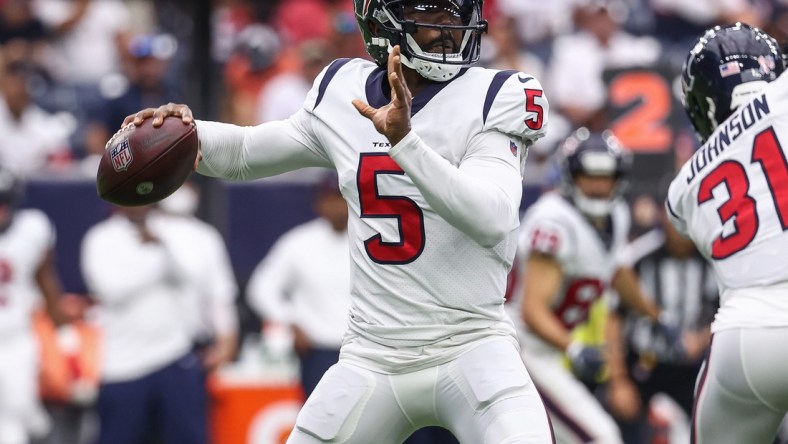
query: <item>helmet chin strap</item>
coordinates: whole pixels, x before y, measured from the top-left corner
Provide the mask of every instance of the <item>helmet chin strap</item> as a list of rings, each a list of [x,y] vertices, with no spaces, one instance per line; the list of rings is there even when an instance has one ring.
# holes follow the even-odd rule
[[[572,194],[572,199],[576,207],[585,215],[594,218],[602,218],[608,216],[613,206],[613,201],[606,199],[590,198],[586,196],[578,189],[573,189]]]
[[[442,82],[448,81],[455,77],[462,70],[462,65],[445,64],[423,60],[415,57],[411,59],[403,53],[401,59],[403,65],[415,70],[423,77],[433,81]],[[426,53],[420,50],[417,45],[411,45],[409,41],[413,40],[408,35],[408,44],[410,50],[420,55],[424,55],[436,58],[442,58],[444,54],[432,53]],[[461,59],[461,54],[456,53],[446,55],[446,59]],[[389,53],[393,49],[389,44]]]

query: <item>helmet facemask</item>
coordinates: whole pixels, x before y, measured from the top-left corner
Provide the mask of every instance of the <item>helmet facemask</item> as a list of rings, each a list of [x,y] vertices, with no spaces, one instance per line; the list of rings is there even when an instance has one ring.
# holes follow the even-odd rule
[[[425,78],[435,81],[447,81],[455,77],[461,69],[474,63],[479,60],[481,36],[487,29],[487,22],[481,19],[482,0],[356,0],[356,15],[369,53],[381,67],[386,65],[389,52],[394,45],[400,45],[403,64],[417,71]],[[431,47],[422,49],[413,36],[420,29],[431,29],[439,31],[442,38],[438,41],[429,42]],[[438,23],[432,23],[422,20],[432,14],[441,14],[449,19]],[[453,38],[452,33],[461,33],[458,41]],[[378,29],[373,30],[370,25],[374,25]]]

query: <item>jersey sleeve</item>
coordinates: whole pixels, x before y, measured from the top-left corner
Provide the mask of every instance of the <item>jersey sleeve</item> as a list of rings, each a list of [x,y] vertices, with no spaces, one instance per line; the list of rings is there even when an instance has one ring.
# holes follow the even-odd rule
[[[565,226],[558,221],[550,218],[536,217],[531,222],[524,226],[520,236],[520,251],[524,258],[533,253],[538,253],[551,257],[561,264],[568,262],[573,254],[572,240],[570,232]]]
[[[487,247],[496,245],[518,226],[519,205],[522,193],[521,176],[516,155],[512,155],[509,136],[493,131],[480,134],[470,140],[466,155],[457,168],[429,147],[413,130],[390,150],[389,154],[409,176],[431,207],[445,220],[481,245]]]
[[[540,82],[532,76],[523,72],[507,71],[502,71],[494,76],[488,91],[484,106],[483,116],[484,120],[484,130],[495,130],[521,139],[529,146],[534,142],[545,135],[546,127],[548,122],[549,104]]]
[[[197,130],[203,156],[197,171],[204,175],[234,180],[247,180],[266,177],[306,167],[331,167],[332,163],[312,132],[313,116],[303,109],[286,120],[282,121],[267,122],[254,127],[243,127],[219,122],[197,121]]]

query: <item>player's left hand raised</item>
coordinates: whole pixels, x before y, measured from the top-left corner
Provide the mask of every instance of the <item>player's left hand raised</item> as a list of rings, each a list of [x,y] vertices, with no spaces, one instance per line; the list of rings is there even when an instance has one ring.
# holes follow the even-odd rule
[[[400,48],[397,44],[393,49],[388,58],[388,78],[391,89],[391,102],[380,108],[375,108],[356,98],[352,103],[361,114],[372,121],[377,131],[387,137],[390,143],[394,146],[411,131],[411,113],[412,95],[405,81],[402,66]]]

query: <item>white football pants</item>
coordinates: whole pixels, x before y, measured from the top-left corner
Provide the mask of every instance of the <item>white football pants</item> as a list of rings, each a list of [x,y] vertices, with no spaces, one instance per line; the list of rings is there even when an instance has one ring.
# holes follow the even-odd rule
[[[418,428],[434,425],[445,427],[463,444],[541,444],[553,442],[551,429],[544,406],[513,344],[505,339],[497,339],[481,344],[453,361],[411,373],[390,375],[373,372],[342,360],[327,371],[299,414],[288,444],[340,443],[359,444],[400,444]]]
[[[788,409],[788,327],[778,328],[740,329],[724,330],[713,335],[709,356],[699,374],[696,386],[696,397],[693,415],[691,443],[696,444],[724,444],[728,443],[771,444]]]
[[[621,432],[615,422],[584,384],[579,381],[563,363],[563,353],[556,349],[527,334],[521,333],[522,356],[527,368],[547,407],[555,431],[556,441],[563,444],[576,443],[622,444]]]

